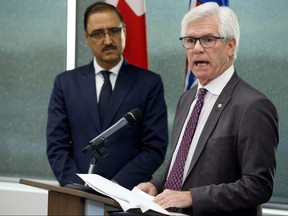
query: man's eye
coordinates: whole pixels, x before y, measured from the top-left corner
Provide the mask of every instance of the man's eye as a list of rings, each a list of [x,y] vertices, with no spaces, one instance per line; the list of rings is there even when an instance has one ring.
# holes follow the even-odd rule
[[[187,38],[187,43],[191,43],[194,44],[195,43],[195,39],[193,38]]]
[[[113,28],[109,30],[109,33],[114,36],[117,35],[118,35],[118,33],[122,30],[119,28]]]
[[[215,41],[214,40],[214,38],[212,37],[203,37],[202,40],[202,42],[206,43],[205,42],[207,43]]]
[[[97,32],[93,32],[92,34],[92,37],[96,37],[94,38],[101,37],[103,34],[103,32],[99,32],[101,31]]]

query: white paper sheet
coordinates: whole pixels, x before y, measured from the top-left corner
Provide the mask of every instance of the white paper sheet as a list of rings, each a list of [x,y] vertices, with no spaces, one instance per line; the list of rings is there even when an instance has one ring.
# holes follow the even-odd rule
[[[110,197],[117,201],[124,211],[135,208],[140,208],[143,213],[149,210],[152,210],[161,213],[165,215],[183,215],[185,214],[173,213],[169,212],[154,202],[153,201],[154,197],[147,194],[142,191],[136,187],[131,191],[99,175],[95,174],[76,174],[92,188],[96,191],[100,193]]]

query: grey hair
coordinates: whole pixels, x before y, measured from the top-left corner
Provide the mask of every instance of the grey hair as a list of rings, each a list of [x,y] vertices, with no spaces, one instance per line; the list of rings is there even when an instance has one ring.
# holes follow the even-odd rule
[[[181,37],[187,36],[186,33],[189,22],[190,23],[197,20],[203,19],[214,16],[218,18],[218,22],[219,24],[218,29],[220,36],[224,37],[228,39],[234,38],[236,42],[234,57],[234,59],[236,59],[239,43],[240,37],[240,33],[239,24],[236,16],[234,12],[229,7],[223,6],[219,6],[217,3],[213,2],[207,2],[209,3],[205,3],[193,8],[187,13],[184,16],[181,23]]]

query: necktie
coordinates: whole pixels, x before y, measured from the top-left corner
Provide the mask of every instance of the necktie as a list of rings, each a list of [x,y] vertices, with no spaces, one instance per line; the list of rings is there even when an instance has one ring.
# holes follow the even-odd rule
[[[102,126],[105,118],[106,112],[108,108],[110,100],[112,93],[112,88],[109,77],[111,72],[107,71],[101,71],[102,74],[104,78],[104,82],[102,87],[101,90],[99,98],[99,102],[98,104],[100,116],[102,124]]]
[[[200,87],[197,100],[185,129],[180,146],[177,153],[176,158],[173,165],[169,176],[167,180],[166,179],[165,187],[166,189],[179,190],[181,189],[183,178],[185,164],[191,143],[197,124],[202,107],[203,107],[204,97],[207,91],[206,89]]]

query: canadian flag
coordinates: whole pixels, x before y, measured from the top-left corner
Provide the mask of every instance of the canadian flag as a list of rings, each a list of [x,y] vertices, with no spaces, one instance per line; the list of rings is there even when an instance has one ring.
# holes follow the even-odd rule
[[[147,69],[148,67],[147,45],[146,32],[146,9],[145,0],[106,0],[106,2],[115,6],[119,11],[123,17],[126,24],[126,31],[127,35],[126,40],[126,46],[123,54],[131,64],[133,64],[139,67]]]

